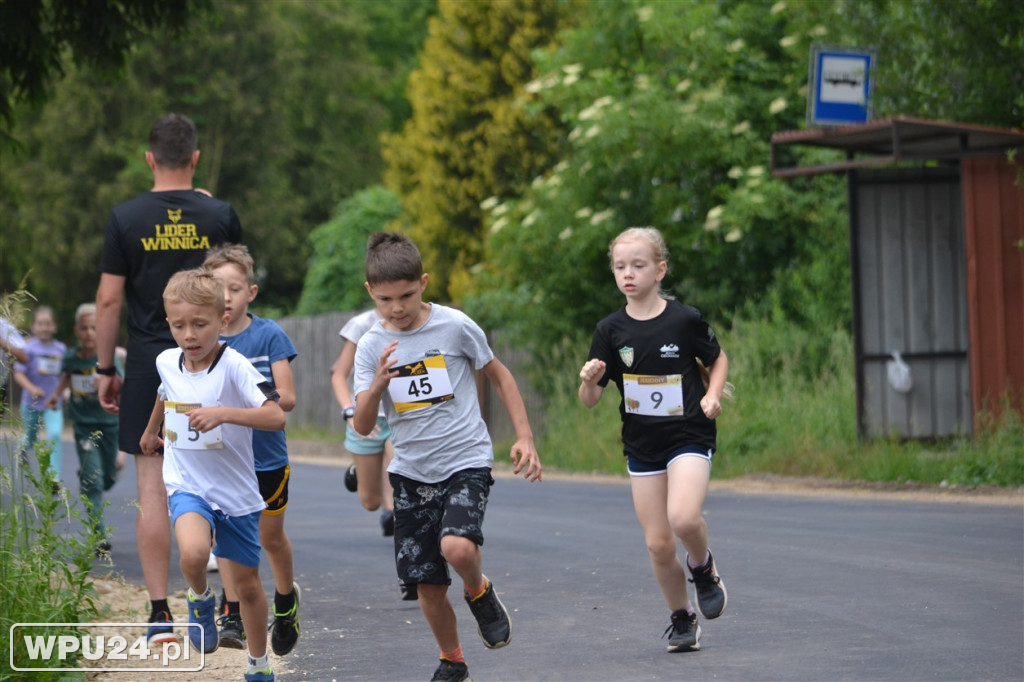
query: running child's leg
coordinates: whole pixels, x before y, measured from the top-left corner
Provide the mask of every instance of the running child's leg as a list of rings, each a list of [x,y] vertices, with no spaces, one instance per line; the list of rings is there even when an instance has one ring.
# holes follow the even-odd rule
[[[268,602],[260,580],[258,566],[247,566],[220,556],[221,575],[228,578],[237,593],[242,619],[245,627],[246,639],[249,655],[254,658],[265,656],[267,652],[267,631],[266,624],[268,613]]]
[[[675,458],[669,465],[667,472],[668,481],[667,514],[672,533],[681,540],[691,561],[702,563],[706,560],[708,552],[708,527],[703,515],[703,509],[708,489],[710,474],[710,463],[702,456],[688,455]]]
[[[717,572],[708,543],[708,529],[703,513],[710,475],[710,456],[689,454],[675,458],[668,466],[669,492],[669,520],[674,532],[681,540],[687,551],[687,567],[691,572],[698,607],[705,618],[711,619],[719,617],[725,610],[727,603],[727,591]]]
[[[667,512],[668,504],[668,477],[664,472],[652,475],[632,475],[630,479],[635,512],[642,528],[654,575],[668,607],[671,611],[691,610],[687,592],[687,581],[683,566],[677,554],[677,541],[670,525]]]

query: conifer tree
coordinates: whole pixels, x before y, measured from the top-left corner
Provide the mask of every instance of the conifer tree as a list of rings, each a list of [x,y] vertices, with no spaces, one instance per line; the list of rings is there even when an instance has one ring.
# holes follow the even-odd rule
[[[535,49],[549,45],[562,26],[574,16],[579,0],[440,0],[439,15],[432,19],[418,69],[409,76],[408,95],[413,113],[400,133],[384,137],[385,182],[402,197],[410,236],[417,242],[435,286],[433,296],[457,302],[468,288],[471,268],[482,256],[483,212],[479,204],[489,197],[518,195],[536,175],[554,162],[560,124],[554,114],[530,116],[524,108],[523,86],[538,75],[530,55]]]

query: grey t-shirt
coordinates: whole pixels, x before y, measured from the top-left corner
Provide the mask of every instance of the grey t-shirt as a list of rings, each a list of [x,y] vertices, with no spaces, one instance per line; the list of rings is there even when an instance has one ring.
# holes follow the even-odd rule
[[[494,357],[481,328],[461,311],[432,303],[427,321],[418,329],[408,332],[393,332],[376,323],[360,338],[355,357],[354,388],[356,396],[368,389],[374,377],[380,356],[387,344],[396,339],[400,341],[391,357],[397,361],[394,367],[401,375],[392,379],[381,400],[392,434],[395,454],[388,471],[427,483],[437,483],[464,469],[493,466],[493,446],[479,407],[475,372],[486,366]]]

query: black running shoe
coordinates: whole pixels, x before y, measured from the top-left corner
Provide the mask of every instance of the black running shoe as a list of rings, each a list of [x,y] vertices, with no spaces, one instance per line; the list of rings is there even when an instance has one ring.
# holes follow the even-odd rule
[[[453,662],[442,658],[439,665],[430,681],[433,682],[471,682],[467,664],[463,662]]]
[[[487,587],[484,593],[475,599],[471,599],[463,593],[467,603],[478,624],[478,631],[486,647],[496,649],[503,647],[510,643],[512,631],[510,619],[506,609],[498,597],[491,582],[487,580]]]
[[[700,641],[701,631],[696,614],[690,614],[683,610],[672,612],[670,624],[663,635],[669,638],[667,652],[675,652],[696,651],[700,649]]]
[[[701,567],[690,569],[692,577],[689,582],[694,583],[697,603],[701,613],[706,619],[714,619],[723,614],[727,604],[727,591],[715,568],[713,557],[709,550],[707,563]],[[686,565],[689,566],[688,556]]]
[[[246,638],[243,624],[239,614],[231,613],[226,613],[218,618],[220,647],[236,649],[246,649]]]
[[[347,490],[351,492],[357,492],[358,487],[358,483],[355,464],[351,464],[347,469],[344,478],[344,484]]]
[[[383,536],[388,537],[394,536],[395,528],[395,523],[394,512],[390,510],[386,510],[380,515],[380,520]]]
[[[278,613],[276,607],[273,608],[274,619],[270,627],[271,633],[271,646],[274,653],[279,656],[283,656],[289,653],[294,647],[300,635],[299,619],[300,591],[298,583],[293,583],[294,601],[291,609],[287,612],[282,614]]]
[[[418,590],[417,583],[400,583],[401,600],[406,601],[418,601]]]

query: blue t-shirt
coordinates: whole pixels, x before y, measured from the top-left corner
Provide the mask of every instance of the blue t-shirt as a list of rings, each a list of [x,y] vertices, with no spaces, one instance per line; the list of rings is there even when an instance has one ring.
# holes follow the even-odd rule
[[[297,351],[287,334],[276,322],[249,313],[252,322],[245,330],[235,336],[222,336],[221,338],[227,345],[246,357],[273,387],[277,389],[272,373],[271,366],[276,362],[283,359],[292,360],[297,356]],[[288,464],[288,455],[285,431],[266,431],[253,429],[253,449],[256,471],[264,471],[280,469]]]

